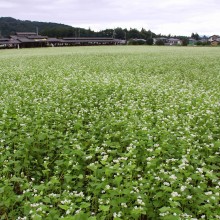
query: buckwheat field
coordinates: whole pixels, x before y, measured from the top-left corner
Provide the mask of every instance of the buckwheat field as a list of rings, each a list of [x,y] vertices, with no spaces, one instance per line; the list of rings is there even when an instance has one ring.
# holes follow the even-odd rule
[[[58,219],[73,220],[196,220],[204,219],[209,220],[220,219],[220,155],[220,48],[201,47],[100,46],[90,47],[42,48],[35,49],[0,50],[0,219],[35,220],[54,220]]]

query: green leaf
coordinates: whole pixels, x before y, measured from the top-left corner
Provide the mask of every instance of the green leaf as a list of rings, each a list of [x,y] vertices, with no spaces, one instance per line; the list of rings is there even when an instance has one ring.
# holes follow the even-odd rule
[[[156,192],[155,198],[158,198],[163,197],[164,193],[162,192],[158,192],[157,194]]]
[[[216,148],[220,148],[220,141],[216,141],[214,144],[215,149]]]
[[[1,187],[0,189],[0,193],[3,193],[4,191],[4,187]]]
[[[101,210],[105,212],[109,211],[110,206],[108,205],[109,206],[104,205],[101,205],[99,206],[100,210]]]
[[[71,220],[88,220],[88,218],[87,214],[86,214],[82,212],[80,212],[80,213],[74,216],[73,216]]]
[[[66,210],[70,209],[69,208],[69,206],[65,205],[58,205],[61,209]]]
[[[67,175],[64,176],[65,181],[68,183],[72,181],[72,176],[67,174]]]
[[[42,133],[38,135],[38,139],[41,141],[46,139],[47,135],[43,133]]]
[[[89,217],[88,220],[97,220],[97,218],[92,216],[93,217]]]
[[[178,220],[181,219],[177,216],[171,215],[167,215],[163,217],[163,220]]]
[[[112,173],[113,172],[112,169],[106,168],[105,171],[106,176],[110,176]]]
[[[78,177],[79,179],[83,179],[83,175],[81,173]]]
[[[90,207],[91,204],[89,203],[83,202],[82,204],[81,202],[80,208],[83,208],[81,209],[86,208]]]
[[[154,206],[157,207],[161,207],[162,203],[161,205],[161,200],[154,200],[153,203]]]
[[[182,212],[180,209],[176,208],[172,208],[172,212],[177,214],[181,214]]]
[[[50,183],[55,184],[59,184],[60,183],[58,179],[56,177],[52,177],[50,181]]]
[[[173,191],[171,187],[166,186],[162,186],[163,191],[170,192],[172,192]]]
[[[23,182],[23,179],[18,177],[13,176],[11,179],[11,181],[16,182]]]
[[[33,220],[41,220],[42,218],[42,217],[38,215],[34,215]]]
[[[117,176],[115,179],[116,184],[119,185],[121,183],[122,179],[122,177],[121,176]]]
[[[50,203],[51,202],[50,198],[46,197],[42,200],[46,203]]]
[[[162,213],[169,211],[170,211],[171,208],[169,207],[163,207],[158,210]]]

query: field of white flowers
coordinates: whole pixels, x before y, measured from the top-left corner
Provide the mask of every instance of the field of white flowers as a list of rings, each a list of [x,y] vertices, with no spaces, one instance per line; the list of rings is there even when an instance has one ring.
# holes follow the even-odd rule
[[[123,46],[84,47],[0,50],[0,219],[67,220],[175,220],[197,220],[201,219],[212,220],[220,219],[219,191],[220,185],[220,161],[219,157],[220,141],[220,52],[219,48]]]

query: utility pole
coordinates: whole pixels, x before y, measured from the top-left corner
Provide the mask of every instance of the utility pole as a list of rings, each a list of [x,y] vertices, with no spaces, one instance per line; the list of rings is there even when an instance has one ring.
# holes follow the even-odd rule
[[[127,33],[128,32],[124,31],[125,37],[125,44],[127,44]]]
[[[113,39],[115,39],[115,34],[116,36],[115,30],[114,28],[113,35]]]

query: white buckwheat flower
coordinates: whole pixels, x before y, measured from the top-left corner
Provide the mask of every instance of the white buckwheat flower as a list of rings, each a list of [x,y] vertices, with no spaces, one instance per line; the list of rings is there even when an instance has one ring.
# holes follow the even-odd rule
[[[179,197],[181,195],[176,192],[173,192],[171,193],[172,197]]]

